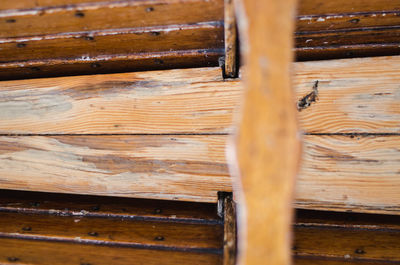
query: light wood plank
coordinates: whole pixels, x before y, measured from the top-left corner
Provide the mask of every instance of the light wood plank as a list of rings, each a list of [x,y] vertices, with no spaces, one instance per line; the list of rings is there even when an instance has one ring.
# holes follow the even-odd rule
[[[295,22],[296,0],[283,1],[279,0],[260,1],[256,0],[236,0],[235,4],[238,15],[238,23],[242,60],[245,66],[244,81],[245,92],[242,100],[240,100],[241,110],[236,123],[237,129],[233,142],[234,154],[231,154],[232,175],[238,202],[238,265],[256,265],[260,264],[283,265],[291,265],[291,257],[290,253],[291,237],[292,202],[296,176],[298,169],[301,145],[298,136],[297,112],[293,103],[293,93],[290,68],[293,60],[293,35]]]
[[[85,76],[0,82],[0,134],[11,134],[88,133],[92,134],[133,133],[227,133],[232,132],[232,117],[236,112],[242,93],[242,89],[239,80],[223,81],[220,68],[202,68],[161,71]],[[293,67],[294,76],[295,100],[294,104],[307,103],[307,97],[313,90],[314,84],[318,81],[316,101],[304,104],[298,114],[302,130],[309,133],[400,133],[400,75],[400,57],[378,57],[370,58],[304,62],[295,63]]]
[[[183,136],[179,137],[171,136],[100,136],[18,137],[9,137],[3,136],[1,140],[0,163],[0,188],[84,194],[111,195],[130,197],[215,202],[217,198],[217,191],[231,191],[230,179],[224,157],[224,145],[225,138],[221,136]]]
[[[225,158],[225,145],[228,135],[180,136],[153,136],[26,136],[10,137],[4,136],[0,138],[0,188],[13,189],[120,196],[215,202],[217,201],[217,191],[233,191]],[[399,169],[400,159],[400,136],[365,136],[361,137],[341,136],[311,136],[304,136],[303,161],[296,188],[296,199],[295,206],[299,208],[380,213],[400,214],[400,180]]]

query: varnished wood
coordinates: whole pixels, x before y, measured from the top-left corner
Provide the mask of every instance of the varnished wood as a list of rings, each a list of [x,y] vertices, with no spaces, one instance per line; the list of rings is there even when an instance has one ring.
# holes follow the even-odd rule
[[[163,25],[144,28],[122,29],[117,30],[81,32],[75,33],[47,35],[18,38],[11,38],[0,40],[0,62],[3,64],[10,62],[16,62],[37,61],[55,59],[71,60],[73,59],[85,61],[94,60],[100,63],[100,59],[95,58],[101,56],[124,54],[146,54],[150,59],[154,53],[173,51],[219,49],[223,49],[223,24],[219,22],[205,22],[198,24],[186,24],[174,26]]]
[[[400,235],[399,216],[363,214],[345,213],[339,213],[316,211],[307,211],[299,210],[294,224],[294,231],[295,239],[292,248],[293,254],[295,258],[295,264],[325,264],[324,261],[328,264],[386,264],[399,262],[399,247]]]
[[[292,215],[291,209],[294,185],[300,156],[300,145],[298,137],[295,105],[293,103],[290,73],[290,68],[292,60],[292,36],[294,32],[296,1],[287,1],[273,0],[267,1],[245,0],[236,2],[242,54],[245,67],[244,82],[245,90],[235,142],[237,165],[236,176],[238,200],[238,264],[249,265],[263,264],[286,265],[291,263],[290,252],[290,224]]]
[[[160,200],[136,199],[106,196],[108,197],[76,195],[56,193],[31,192],[7,190],[0,190],[0,211],[11,212],[37,214],[54,214],[64,216],[76,216],[103,217],[101,218],[114,217],[120,219],[143,220],[172,221],[176,222],[221,224],[222,222],[217,214],[217,209],[215,204],[203,203],[183,202]]]
[[[0,132],[4,134],[57,133],[107,133],[231,133],[232,117],[236,111],[243,91],[238,80],[223,81],[220,68],[203,68],[165,71],[43,79],[0,82]],[[298,62],[293,65],[295,94],[294,105],[300,104],[298,114],[302,130],[308,133],[400,133],[399,119],[400,109],[397,98],[398,92],[400,57],[378,57],[370,58],[307,62]],[[318,80],[316,89],[318,96],[311,102],[304,102]]]
[[[213,225],[209,224],[201,224],[174,223],[172,218],[169,222],[161,222],[145,220],[134,220],[115,218],[109,218],[80,215],[75,216],[45,215],[26,213],[16,213],[0,212],[0,237],[9,236],[35,238],[43,240],[67,240],[77,242],[84,241],[89,243],[114,244],[136,247],[143,245],[156,247],[157,246],[186,249],[193,249],[199,251],[203,249],[210,249],[216,251],[222,248],[223,238],[223,229],[217,224]]]
[[[165,265],[174,264],[221,264],[222,257],[217,254],[172,251],[151,249],[129,248],[101,245],[86,245],[71,243],[42,241],[22,240],[10,238],[0,238],[0,262],[8,264],[12,262],[19,264],[75,264],[97,264],[101,265],[118,264],[161,264]]]
[[[146,0],[144,1],[117,1],[105,2],[101,1],[78,5],[72,5],[66,8],[62,6],[58,7],[50,7],[42,9],[34,9],[27,11],[22,10],[10,11],[4,11],[0,13],[2,20],[0,24],[0,37],[16,37],[42,35],[73,32],[90,31],[104,29],[110,30],[111,29],[134,28],[163,25],[171,25],[188,24],[200,22],[223,20],[223,1],[217,0],[204,1],[200,0],[160,0],[154,1]],[[201,9],[203,12],[196,12]],[[10,23],[11,19],[16,20]]]
[[[92,74],[101,74],[121,72],[158,70],[162,69],[183,68],[211,66],[217,66],[219,57],[224,56],[224,49],[198,49],[196,50],[170,51],[161,52],[132,54],[124,55],[102,55],[88,58],[86,57],[68,59],[56,59],[38,60],[22,62],[16,62],[0,63],[0,80],[8,80],[32,78],[44,77]]]

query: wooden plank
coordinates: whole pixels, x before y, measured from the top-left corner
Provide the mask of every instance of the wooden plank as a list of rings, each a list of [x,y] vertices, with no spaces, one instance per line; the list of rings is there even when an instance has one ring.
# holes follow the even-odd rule
[[[223,230],[221,225],[179,223],[169,222],[162,222],[143,220],[134,220],[115,218],[111,218],[80,216],[67,216],[35,214],[28,214],[0,212],[0,236],[11,236],[18,237],[39,238],[43,240],[66,240],[73,241],[77,243],[84,242],[102,244],[118,244],[122,246],[127,246],[138,247],[142,246],[153,247],[160,246],[172,248],[191,249],[199,251],[208,249],[218,251],[222,248],[223,238]]]
[[[138,248],[129,248],[110,246],[89,245],[59,242],[52,242],[6,238],[0,238],[0,262],[7,264],[13,263],[24,264],[52,264],[56,265],[67,264],[94,264],[98,265],[119,264],[147,264],[151,265],[160,264],[170,265],[175,264],[221,264],[222,260],[220,255],[211,253],[205,253],[183,252],[167,250],[142,249]]]
[[[0,188],[44,191],[53,192],[108,195],[217,202],[217,191],[232,191],[231,183],[225,159],[225,145],[228,136],[222,135],[184,136],[60,136],[54,137],[38,136],[0,137]],[[400,192],[399,194],[400,180],[398,173],[400,156],[399,148],[400,136],[320,136],[310,135],[304,137],[304,158],[296,189],[296,207],[300,208],[342,211],[370,212],[392,214],[399,214]],[[123,215],[122,208],[130,210],[122,206],[112,211],[113,203],[99,213]],[[55,208],[54,204],[43,203],[42,199],[38,208],[47,211]],[[190,218],[178,211],[168,211],[168,216],[175,215],[179,218]],[[70,205],[65,207],[70,209],[66,214],[79,213],[81,210]],[[93,204],[89,204],[84,210],[89,211]],[[155,217],[159,215],[145,214]]]
[[[315,211],[297,211],[298,216],[294,222],[295,238],[293,245],[293,253],[296,258],[305,259],[323,259],[341,261],[344,263],[371,262],[399,263],[400,257],[399,245],[400,235],[399,216],[344,213],[339,213]]]
[[[0,62],[3,64],[9,62],[22,62],[31,60],[62,59],[82,59],[87,61],[94,57],[118,54],[147,54],[150,59],[153,53],[170,51],[210,49],[223,49],[223,24],[218,22],[208,22],[200,24],[152,27],[101,31],[60,34],[19,38],[0,39]]]
[[[225,54],[225,58],[224,73],[226,77],[232,78],[237,77],[238,73],[238,66],[237,57],[239,57],[238,52],[237,43],[238,41],[236,20],[234,4],[234,0],[225,0],[224,11],[224,32]]]
[[[113,217],[121,220],[125,219],[134,220],[149,220],[192,223],[209,224],[222,224],[222,220],[217,214],[217,208],[215,204],[205,203],[181,202],[174,201],[156,200],[137,199],[117,197],[107,197],[76,195],[55,193],[29,192],[10,190],[0,190],[0,211],[9,212],[40,214],[53,214],[63,216],[74,216],[76,217],[83,216],[109,218]]]
[[[40,35],[60,33],[88,31],[104,29],[114,29],[144,27],[163,25],[190,24],[199,22],[223,20],[223,1],[217,0],[204,1],[200,0],[158,0],[156,1],[147,0],[143,1],[130,1],[98,2],[88,3],[84,5],[73,5],[65,7],[50,7],[43,9],[35,9],[27,11],[23,10],[19,11],[6,11],[0,12],[0,16],[5,23],[0,23],[0,37],[16,37]],[[197,12],[197,10],[202,10],[202,12]]]
[[[224,157],[224,137],[218,136],[185,136],[178,137],[168,136],[102,136],[16,137],[1,137],[1,166],[0,171],[1,181],[1,188],[25,190],[84,194],[107,195],[142,198],[153,198],[177,200],[215,202],[219,191],[231,191],[230,179]]]
[[[245,90],[237,125],[237,133],[232,141],[234,153],[230,155],[235,188],[238,200],[238,264],[245,264],[249,265],[262,264],[287,265],[291,263],[290,248],[291,233],[290,224],[292,216],[292,202],[295,179],[300,157],[300,145],[291,81],[291,66],[293,58],[292,50],[293,46],[292,38],[295,22],[294,17],[297,0],[288,1],[272,0],[266,1],[244,0],[236,1],[241,49],[245,67],[244,76],[244,84]]]
[[[7,80],[31,78],[74,75],[115,73],[119,72],[153,70],[196,67],[213,66],[218,66],[218,59],[224,55],[224,49],[200,49],[196,50],[180,50],[160,52],[132,54],[112,55],[101,55],[93,57],[84,57],[68,59],[63,58],[57,59],[38,60],[22,62],[18,62],[0,63],[0,80]]]
[[[237,234],[236,229],[237,231],[236,216],[236,207],[231,195],[224,197],[224,232],[223,261],[223,265],[236,265],[237,247]]]
[[[236,111],[243,91],[238,80],[223,80],[220,68],[203,68],[163,71],[59,78],[0,82],[0,134],[53,134],[76,133],[101,134],[142,133],[231,133],[232,117]],[[307,62],[294,63],[295,104],[300,104],[298,114],[302,130],[309,133],[400,133],[399,75],[400,65],[400,57],[380,57],[371,58]],[[313,102],[308,102],[314,86],[318,80],[317,96]]]
[[[358,260],[354,261],[355,260],[337,259],[328,259],[324,257],[316,258],[299,257],[295,257],[294,262],[295,265],[388,265],[388,262],[384,261],[362,261]]]
[[[400,136],[387,137],[383,136],[319,136],[309,135],[304,137],[303,165],[298,178],[296,194],[297,208],[335,210],[344,208],[357,211],[372,212],[383,210],[388,213],[392,212],[397,214],[399,210],[400,195],[399,191],[400,183],[399,171],[400,155],[399,145],[400,141]],[[324,203],[329,201],[329,206]]]

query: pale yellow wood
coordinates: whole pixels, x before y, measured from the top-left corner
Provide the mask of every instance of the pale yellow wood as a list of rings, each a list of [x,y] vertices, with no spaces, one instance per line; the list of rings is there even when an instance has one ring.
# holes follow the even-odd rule
[[[304,139],[304,152],[302,160],[302,168],[298,180],[296,190],[296,206],[300,208],[315,209],[344,210],[344,209],[367,212],[379,212],[400,214],[400,136],[320,136],[306,135]]]
[[[0,137],[0,188],[106,195],[217,202],[217,191],[233,191],[225,158],[225,145],[228,135],[180,136],[156,136],[60,136],[56,137],[36,136]],[[380,213],[400,214],[400,178],[399,174],[400,156],[400,136],[319,136],[310,135],[304,136],[303,161],[297,182],[295,204],[297,208]]]
[[[267,0],[263,1],[255,0],[237,0],[235,4],[239,12],[238,18],[240,42],[243,60],[245,66],[244,79],[245,90],[237,132],[235,144],[238,170],[234,180],[238,183],[236,192],[238,200],[238,265],[259,265],[263,264],[282,265],[292,264],[290,251],[291,237],[292,203],[295,180],[300,156],[300,146],[295,107],[293,100],[293,91],[291,85],[291,73],[293,38],[295,20],[296,0]]]
[[[222,81],[220,68],[203,68],[104,75],[9,81],[0,82],[0,133],[6,134],[45,133],[168,133],[231,133],[232,118],[243,92],[238,81]],[[301,129],[307,132],[324,133],[352,132],[365,133],[400,133],[400,74],[400,56],[389,57],[366,58],[293,63],[295,104],[313,91],[314,84],[318,80],[318,95],[315,102],[311,102],[310,106],[298,112]]]
[[[220,136],[79,136],[64,136],[46,137],[42,136],[16,137],[2,136],[0,140],[0,188],[39,191],[121,196],[128,197],[215,202],[217,198],[217,191],[231,191],[230,178],[228,174],[224,156],[225,138]]]

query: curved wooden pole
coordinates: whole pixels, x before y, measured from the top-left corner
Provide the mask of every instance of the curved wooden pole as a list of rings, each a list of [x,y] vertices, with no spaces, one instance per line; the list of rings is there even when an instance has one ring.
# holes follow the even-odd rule
[[[237,9],[243,59],[245,65],[244,82],[246,89],[242,110],[242,115],[236,139],[236,154],[240,177],[238,198],[239,202],[239,232],[238,236],[239,248],[239,264],[254,265],[266,264],[281,265],[290,264],[290,229],[292,214],[292,202],[294,182],[298,167],[300,154],[300,144],[297,125],[295,104],[293,99],[290,79],[292,59],[292,42],[294,29],[296,0],[237,0],[235,4]]]

